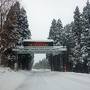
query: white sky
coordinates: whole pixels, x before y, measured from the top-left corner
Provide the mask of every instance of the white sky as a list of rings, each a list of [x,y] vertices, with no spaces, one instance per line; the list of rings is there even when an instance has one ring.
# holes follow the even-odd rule
[[[73,20],[73,13],[75,9],[76,6],[78,5],[80,9],[81,12],[83,8],[86,4],[86,1],[88,0],[22,0],[22,4],[25,8],[26,9],[29,23],[32,36],[31,38],[34,39],[46,39],[48,37],[49,31],[53,18],[57,19],[60,18],[64,26],[65,25],[69,23]],[[45,55],[44,56],[45,58]]]
[[[73,13],[75,9],[76,5],[77,7],[77,4],[82,12],[82,9],[85,5],[87,0],[22,0],[23,4],[23,5],[25,8],[27,12],[28,18],[29,23],[31,32],[32,34],[32,39],[42,39],[40,38],[44,39],[48,37],[49,29],[51,25],[52,20],[53,18],[57,19],[59,18],[61,19],[63,24],[65,25],[69,23],[73,20]]]

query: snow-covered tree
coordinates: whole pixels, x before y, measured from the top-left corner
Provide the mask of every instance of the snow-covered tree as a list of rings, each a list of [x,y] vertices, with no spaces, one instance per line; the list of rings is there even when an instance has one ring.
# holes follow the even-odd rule
[[[5,22],[4,24],[4,28],[3,26],[4,30],[1,36],[2,37],[2,41],[1,42],[3,47],[1,51],[4,50],[5,49],[6,51],[7,48],[14,47],[15,46],[15,42],[16,44],[19,38],[19,35],[18,30],[19,32],[17,22],[17,13],[19,13],[20,8],[19,10],[20,6],[19,7],[17,2],[15,5],[10,8],[12,9],[10,9]],[[16,7],[17,7],[17,8],[16,9]],[[5,51],[3,51],[3,52],[4,52]]]
[[[2,35],[2,44],[6,45],[6,48],[16,47],[15,46],[19,40],[21,38],[26,39],[24,38],[29,38],[30,36],[30,32],[28,28],[29,28],[28,25],[29,27],[27,19],[26,12],[24,9],[25,8],[20,8],[20,4],[21,3],[17,2],[10,8],[12,9],[10,9],[5,22],[4,27],[4,31]],[[4,44],[6,43],[9,45]],[[5,49],[5,47],[2,48]]]
[[[0,61],[1,63],[1,58],[4,48],[2,47],[4,47],[2,43],[3,40],[1,36],[3,35],[4,31],[3,27],[4,29],[4,26],[3,26],[6,19],[6,18],[11,6],[17,1],[15,0],[0,0]]]
[[[17,0],[0,0],[0,34],[3,29],[3,26],[4,22],[6,19],[8,12],[10,8],[16,1]]]
[[[82,33],[83,31],[82,36],[82,56],[83,60],[88,60],[86,59],[90,57],[90,4],[88,0],[87,3],[83,10],[82,17]]]
[[[2,47],[0,51],[1,52],[3,52],[3,56],[5,52],[9,49],[11,49],[15,47],[21,38],[23,39],[31,37],[30,36],[30,32],[28,28],[29,28],[28,25],[29,27],[27,19],[26,12],[24,9],[25,8],[20,8],[20,4],[21,3],[17,2],[13,5],[12,5],[9,11],[5,22],[3,26],[3,33],[1,35],[2,41],[1,39]],[[3,59],[2,61],[4,61]]]
[[[2,46],[1,51],[2,54],[3,56],[6,50],[7,51],[8,48],[14,48],[18,41],[20,37],[19,32],[17,31],[19,31],[17,23],[17,14],[18,14],[20,10],[20,6],[18,2],[16,2],[14,6],[11,6],[11,7],[8,14],[5,22],[3,26],[3,33],[1,35],[2,40],[1,41]],[[2,59],[1,63],[2,61],[2,64],[5,64],[6,60]],[[4,56],[1,57],[3,58]]]
[[[58,19],[57,24],[57,25],[56,38],[56,45],[61,46],[59,45],[63,45],[63,27],[62,23],[60,19]]]
[[[54,40],[54,44],[57,45],[61,45],[62,41],[61,42],[62,30],[63,28],[62,23],[60,19],[59,18],[57,22],[54,18],[53,20],[50,28],[49,37],[49,39],[53,39]]]
[[[22,39],[25,39],[30,38],[31,34],[29,28],[27,17],[25,9],[22,7],[20,10],[20,12],[18,16],[18,23],[17,21],[19,32],[20,34]]]
[[[73,49],[73,53],[74,59],[77,63],[78,62],[81,60],[81,38],[82,28],[81,19],[81,15],[78,7],[76,7],[74,14],[74,24],[72,29],[73,31],[73,35],[75,43],[75,45]]]
[[[57,20],[53,19],[50,29],[49,35],[49,39],[51,39],[55,40],[55,32],[57,28],[56,25],[56,21]]]

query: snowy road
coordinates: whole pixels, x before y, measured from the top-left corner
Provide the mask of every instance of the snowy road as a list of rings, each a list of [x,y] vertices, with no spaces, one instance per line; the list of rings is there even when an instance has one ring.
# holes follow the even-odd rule
[[[65,72],[54,72],[44,71],[46,72],[42,71],[32,71],[32,72],[28,74],[26,79],[25,80],[16,90],[90,90],[90,75],[86,74],[73,73]]]
[[[21,71],[15,72],[7,69],[1,68],[0,69],[0,90],[90,90],[90,74],[84,74],[69,72],[54,72],[39,70],[41,71],[35,71],[35,70],[30,72],[28,71]]]

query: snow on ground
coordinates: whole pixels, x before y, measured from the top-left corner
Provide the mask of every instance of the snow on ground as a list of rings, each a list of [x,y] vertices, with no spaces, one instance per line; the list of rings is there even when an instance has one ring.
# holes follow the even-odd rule
[[[0,90],[90,90],[90,74],[72,73],[74,72],[50,72],[50,70],[35,70],[28,72],[30,71],[21,71],[15,72],[11,70],[6,68],[7,69],[0,68]]]
[[[25,79],[26,76],[23,74],[19,72],[15,72],[8,68],[1,68],[0,66],[0,90],[15,90],[15,88],[22,84],[22,83]]]

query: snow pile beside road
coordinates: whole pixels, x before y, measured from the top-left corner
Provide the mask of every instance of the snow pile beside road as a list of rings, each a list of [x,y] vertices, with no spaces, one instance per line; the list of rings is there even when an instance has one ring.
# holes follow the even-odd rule
[[[15,72],[8,68],[1,68],[0,66],[0,90],[15,90],[18,86],[24,82],[25,78],[26,78],[24,74],[20,72]]]
[[[12,72],[13,71],[9,68],[4,68],[6,67],[2,68],[4,67],[0,67],[0,74],[8,72]]]

